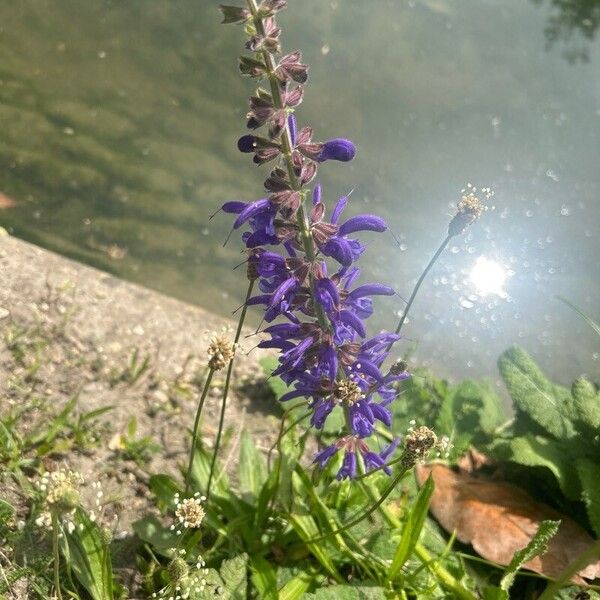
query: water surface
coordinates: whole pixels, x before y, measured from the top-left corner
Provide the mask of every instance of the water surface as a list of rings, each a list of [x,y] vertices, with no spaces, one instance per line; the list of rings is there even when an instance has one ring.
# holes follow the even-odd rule
[[[495,375],[495,358],[510,343],[522,344],[559,381],[567,382],[582,372],[598,376],[598,337],[554,296],[562,295],[596,318],[600,316],[599,254],[600,144],[600,48],[594,34],[600,18],[600,3],[588,0],[563,3],[563,14],[550,2],[501,1],[293,0],[281,17],[286,48],[302,48],[311,68],[311,81],[298,114],[300,121],[312,124],[322,138],[342,135],[355,140],[360,151],[352,165],[328,165],[321,170],[327,203],[352,190],[352,212],[376,211],[386,217],[396,236],[371,237],[364,263],[364,280],[386,280],[405,298],[444,233],[454,204],[467,183],[496,190],[491,209],[467,235],[457,238],[431,275],[407,326],[405,348],[416,347],[415,358],[454,378],[467,375]],[[243,131],[246,98],[253,84],[238,77],[235,66],[243,31],[218,25],[217,3],[207,0],[19,0],[1,0],[0,11],[0,191],[19,205],[0,211],[0,220],[14,235],[226,315],[239,305],[246,285],[232,268],[239,260],[239,243],[221,246],[230,225],[224,217],[208,222],[211,211],[226,199],[258,198],[264,174],[235,150],[235,141]],[[372,328],[391,327],[402,301],[382,301]],[[468,276],[477,263],[480,270],[475,282]]]

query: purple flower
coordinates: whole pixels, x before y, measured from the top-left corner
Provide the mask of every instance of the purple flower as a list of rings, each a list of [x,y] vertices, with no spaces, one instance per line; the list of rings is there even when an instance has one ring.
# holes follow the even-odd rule
[[[356,146],[349,140],[341,138],[336,138],[327,141],[322,144],[322,150],[316,158],[317,162],[323,162],[327,160],[333,160],[347,162],[353,159],[356,153]]]
[[[342,466],[338,472],[336,476],[338,480],[342,480],[346,478],[354,478],[356,475],[356,455],[354,451],[346,450],[343,461]]]

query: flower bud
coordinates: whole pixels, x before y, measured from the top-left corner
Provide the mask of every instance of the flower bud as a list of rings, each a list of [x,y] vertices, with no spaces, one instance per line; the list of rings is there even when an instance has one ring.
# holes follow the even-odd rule
[[[172,583],[176,583],[180,581],[189,574],[189,568],[185,560],[180,557],[172,559],[168,565],[167,569],[170,579]]]
[[[347,162],[353,159],[356,153],[356,146],[349,140],[341,138],[337,138],[326,141],[322,145],[322,149],[317,159],[320,163],[327,160],[335,160],[345,162]]]

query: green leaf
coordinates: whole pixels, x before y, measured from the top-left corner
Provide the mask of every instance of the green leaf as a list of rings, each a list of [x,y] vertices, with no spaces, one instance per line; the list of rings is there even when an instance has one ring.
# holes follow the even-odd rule
[[[260,598],[266,600],[278,600],[277,579],[276,569],[262,556],[255,556],[251,561],[252,581],[257,591]]]
[[[292,514],[289,518],[290,523],[301,539],[305,541],[318,537],[321,533],[314,520],[311,516],[307,515]],[[341,582],[342,578],[332,560],[325,543],[321,542],[308,544],[308,549],[335,580]]]
[[[541,467],[547,469],[553,474],[565,496],[573,500],[579,500],[581,493],[580,483],[572,464],[572,459],[566,451],[564,446],[550,439],[540,436],[527,435],[522,437],[518,437],[511,439],[508,445],[510,452],[509,460],[525,466],[534,467]]]
[[[392,581],[397,577],[401,569],[405,563],[412,554],[417,543],[424,525],[432,495],[435,487],[431,474],[419,491],[412,508],[408,515],[403,528],[400,540],[396,549],[392,563],[389,570],[389,577]]]
[[[247,596],[247,569],[248,557],[245,553],[223,562],[220,571],[220,576],[225,584],[225,590],[231,600],[246,600]]]
[[[315,580],[315,576],[307,571],[302,571],[284,584],[279,591],[278,596],[278,600],[299,600],[304,597],[311,585]]]
[[[573,382],[571,390],[573,397],[573,409],[574,419],[587,430],[586,432],[595,436],[600,429],[600,394],[596,389],[594,385],[583,376]]]
[[[168,552],[171,548],[178,547],[180,538],[175,532],[166,527],[154,516],[147,516],[133,523],[132,528],[134,532],[141,540],[150,544],[152,548],[164,556],[171,557],[170,553]]]
[[[157,475],[151,475],[149,482],[149,487],[156,497],[160,508],[163,510],[173,505],[173,500],[176,493],[182,494],[181,486],[170,476],[163,474],[159,474]]]
[[[88,592],[94,600],[114,600],[112,569],[109,549],[103,542],[99,528],[81,508],[75,510],[74,519],[75,527],[72,532],[66,535],[68,550],[68,563],[78,581]]]
[[[328,587],[320,588],[313,594],[306,594],[303,598],[318,600],[385,600],[386,596],[385,591],[380,587],[338,585]]]
[[[519,347],[513,347],[502,354],[498,362],[501,375],[517,409],[528,415],[535,422],[547,432],[557,439],[567,439],[573,437],[575,430],[567,415],[571,401],[571,394],[565,388],[552,384],[544,375],[528,354]]]
[[[193,462],[192,477],[197,485],[197,490],[202,492],[207,489],[208,482],[210,471],[211,457],[204,448],[197,448]],[[216,472],[211,485],[211,495],[229,496],[229,485],[227,477],[220,467],[218,460],[215,464]]]
[[[582,485],[582,498],[586,506],[588,517],[591,525],[597,536],[600,536],[600,467],[597,462],[589,459],[580,459],[576,461],[575,466]]]
[[[262,487],[267,479],[266,462],[264,456],[257,450],[254,442],[248,432],[243,430],[241,438],[238,471],[239,481],[239,488],[241,493],[255,499],[259,496]]]
[[[545,520],[541,522],[535,534],[526,547],[516,552],[505,571],[500,584],[501,590],[508,592],[514,582],[517,572],[523,565],[537,556],[544,554],[547,550],[550,539],[555,536],[558,531],[560,521]]]

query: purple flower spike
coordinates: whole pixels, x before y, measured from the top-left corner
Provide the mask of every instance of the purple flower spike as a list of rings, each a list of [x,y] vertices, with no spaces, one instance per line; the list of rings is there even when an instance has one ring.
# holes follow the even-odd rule
[[[341,138],[334,138],[323,143],[323,147],[321,152],[317,158],[317,162],[323,162],[327,160],[335,160],[345,162],[347,162],[353,159],[356,153],[356,146],[349,140]]]
[[[247,134],[249,135],[244,135],[239,138],[237,142],[237,146],[239,151],[245,153],[251,153],[255,151],[255,140],[256,140],[255,136]]]

